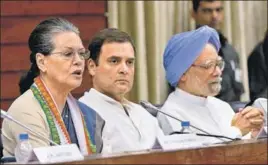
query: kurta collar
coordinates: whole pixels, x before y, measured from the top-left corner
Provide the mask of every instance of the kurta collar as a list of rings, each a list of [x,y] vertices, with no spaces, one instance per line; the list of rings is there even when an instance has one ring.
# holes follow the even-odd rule
[[[114,105],[120,108],[121,109],[124,107],[122,106],[127,107],[131,106],[130,105],[130,102],[126,99],[124,98],[122,102],[123,103],[121,103],[110,97],[100,92],[93,88],[91,88],[88,93],[89,94],[95,97],[99,97],[100,99],[101,100],[102,100],[109,103],[110,104]]]
[[[205,106],[207,102],[208,99],[206,98],[193,95],[181,89],[177,88],[176,88],[174,92],[174,95],[179,98],[182,99],[183,99],[188,102],[190,101],[191,102],[201,106]]]

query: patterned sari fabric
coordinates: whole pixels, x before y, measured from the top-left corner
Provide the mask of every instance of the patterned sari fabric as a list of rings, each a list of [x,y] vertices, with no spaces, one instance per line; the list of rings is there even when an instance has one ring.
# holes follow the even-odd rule
[[[38,101],[42,109],[46,116],[47,121],[50,129],[50,136],[51,140],[58,144],[71,144],[71,139],[60,113],[54,100],[48,89],[40,77],[34,78],[34,84],[30,87],[35,97]],[[87,155],[92,153],[96,153],[96,146],[94,142],[94,136],[92,136],[93,132],[91,133],[88,129],[83,115],[75,99],[70,93],[67,98],[67,102],[71,115],[68,117],[71,117],[73,122],[80,149],[83,155]]]

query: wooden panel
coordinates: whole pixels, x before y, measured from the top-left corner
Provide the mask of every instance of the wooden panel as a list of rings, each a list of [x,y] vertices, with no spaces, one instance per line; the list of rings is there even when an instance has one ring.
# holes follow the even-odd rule
[[[64,15],[85,14],[104,14],[106,10],[106,2],[104,1],[48,1],[42,0],[44,1],[1,1],[1,16],[18,16],[25,15],[23,16],[43,15]]]
[[[20,95],[19,91],[19,87],[18,85],[20,78],[23,73],[16,72],[14,73],[10,72],[12,73],[2,73],[1,76],[1,99],[13,99],[19,96]],[[92,86],[92,82],[90,77],[86,70],[84,74],[84,78],[81,86],[73,91],[72,92],[76,97],[80,96],[87,90]]]
[[[243,140],[235,142],[231,142],[228,144],[224,144],[212,145],[207,147],[197,148],[192,148],[173,150],[168,150],[166,151],[160,150],[142,151],[121,153],[107,154],[101,154],[86,156],[84,160],[79,161],[67,162],[59,163],[62,164],[267,164],[267,158],[268,160],[267,151],[267,139],[261,139],[259,140]]]
[[[107,1],[65,0],[66,1],[58,0],[54,1],[50,0],[18,0],[16,1],[10,0],[1,1],[1,15],[0,19],[1,25],[1,58],[0,56],[1,63],[0,67],[1,81],[0,104],[1,108],[7,110],[11,104],[19,95],[19,87],[18,85],[21,75],[29,69],[30,65],[29,57],[30,51],[28,48],[28,39],[31,32],[41,21],[50,17],[61,17],[65,18],[74,24],[79,28],[84,46],[87,47],[89,41],[94,34],[107,26],[107,18],[105,15],[107,8]],[[83,95],[84,91],[88,90],[92,85],[91,79],[86,72],[81,86],[72,92],[75,97],[78,98]]]
[[[20,78],[23,73],[18,72],[12,73],[13,72],[9,73],[1,73],[1,99],[11,99],[15,98],[19,96],[19,86],[18,86]]]
[[[1,63],[0,67],[1,66],[0,70],[3,72],[10,71],[18,71],[22,70],[25,71],[29,69],[30,67],[30,51],[27,44],[18,45],[14,44],[16,45],[10,44],[12,45],[2,45],[1,48]],[[83,43],[86,49],[88,46],[88,42],[90,41],[84,41]]]
[[[14,100],[14,99],[10,100],[7,101],[5,99],[3,102],[3,99],[0,103],[0,105],[1,109],[7,111],[5,110],[9,110],[8,109]]]
[[[30,67],[30,52],[28,48],[28,45],[24,44],[22,45],[7,45],[1,46],[1,71],[13,71],[24,70],[28,70]]]
[[[84,92],[89,90],[92,86],[92,81],[91,77],[88,72],[89,71],[85,70],[83,80],[81,86],[73,91],[72,90],[72,95],[73,93],[74,97],[78,99],[80,97],[84,94]]]
[[[1,43],[7,44],[14,43],[27,43],[28,41],[29,36],[32,31],[36,26],[38,24],[43,20],[47,18],[48,17],[38,16],[36,17],[26,17],[20,18],[2,17],[1,24]],[[88,41],[92,36],[94,34],[105,27],[106,27],[106,17],[102,16],[63,16],[61,17],[65,18],[71,22],[75,25],[80,29],[81,35],[82,40],[86,40]]]

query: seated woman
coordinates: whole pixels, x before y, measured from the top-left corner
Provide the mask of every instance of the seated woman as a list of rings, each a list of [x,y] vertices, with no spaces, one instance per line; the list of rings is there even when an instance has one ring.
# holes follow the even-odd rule
[[[89,54],[84,47],[80,38],[78,28],[66,20],[61,18],[51,18],[41,22],[33,31],[30,36],[28,42],[31,53],[30,55],[31,67],[27,74],[21,78],[19,85],[21,94],[11,105],[7,112],[11,116],[40,134],[58,144],[65,144],[76,143],[82,154],[86,155],[100,152],[102,147],[101,133],[104,122],[94,111],[85,105],[77,101],[70,93],[74,89],[81,85],[84,68],[85,64],[85,60],[89,58]],[[4,156],[14,156],[14,150],[18,142],[19,134],[25,132],[29,133],[29,139],[33,148],[52,145],[49,141],[28,131],[15,123],[4,119],[2,127],[3,152]]]

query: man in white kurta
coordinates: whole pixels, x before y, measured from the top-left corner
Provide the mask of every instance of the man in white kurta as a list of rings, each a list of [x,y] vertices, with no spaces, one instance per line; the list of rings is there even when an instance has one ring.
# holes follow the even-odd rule
[[[132,151],[139,150],[151,149],[156,144],[156,140],[158,135],[161,131],[158,124],[156,119],[143,108],[139,105],[131,102],[125,99],[122,104],[115,100],[99,92],[92,87],[89,92],[85,92],[84,96],[79,99],[81,102],[85,103],[94,110],[105,120],[105,124],[102,135],[103,141],[104,146],[102,151],[103,153],[114,152]]]
[[[221,88],[221,76],[224,65],[224,61],[217,54],[220,48],[219,38],[217,33],[214,29],[204,26],[196,30],[175,35],[169,41],[164,53],[164,65],[166,73],[166,77],[168,81],[175,89],[168,97],[161,109],[161,110],[170,114],[182,120],[191,122],[190,124],[205,131],[210,134],[226,136],[232,138],[240,138],[244,135],[244,138],[256,137],[256,136],[262,127],[264,120],[262,111],[253,107],[247,107],[238,113],[235,114],[229,104],[212,96],[217,95]],[[179,122],[165,115],[158,113],[157,117],[161,127],[166,135],[173,132],[182,130]],[[205,133],[198,130],[191,128],[195,133]]]
[[[135,151],[148,149],[152,149],[157,143],[157,139],[159,135],[164,135],[158,123],[156,118],[139,105],[129,101],[125,98],[125,94],[131,90],[133,84],[134,74],[135,48],[132,40],[128,34],[116,29],[110,28],[102,30],[94,36],[88,47],[91,55],[87,65],[89,73],[92,77],[93,83],[93,87],[80,98],[79,100],[87,105],[97,112],[105,121],[105,124],[102,135],[103,139],[103,148],[102,153],[109,153],[129,151]]]
[[[207,98],[196,96],[184,91],[177,87],[174,92],[171,93],[163,106],[162,105],[161,111],[168,112],[180,119],[184,121],[190,121],[190,124],[207,132],[214,135],[223,135],[227,136],[231,138],[241,138],[241,133],[238,128],[231,126],[231,122],[234,115],[234,112],[228,103],[222,101],[214,97],[208,96]],[[158,119],[163,130],[165,134],[169,134],[176,131],[180,131],[181,127],[179,122],[173,119],[159,113],[158,115]],[[205,133],[198,130],[191,128],[193,132],[200,133]]]

